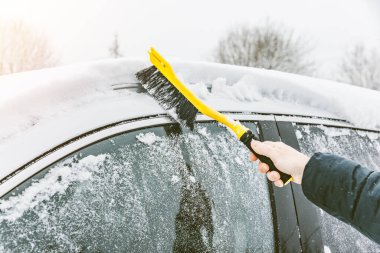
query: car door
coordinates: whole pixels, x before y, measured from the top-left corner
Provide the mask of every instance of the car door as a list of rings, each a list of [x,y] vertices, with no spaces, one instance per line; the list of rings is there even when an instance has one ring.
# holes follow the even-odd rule
[[[276,117],[277,125],[282,141],[306,154],[311,155],[315,152],[327,152],[334,153],[353,160],[357,161],[371,169],[380,170],[380,132],[374,131],[356,129],[345,123],[334,121],[313,119],[280,117]],[[303,194],[300,186],[292,185],[296,209],[300,230],[302,246],[305,252],[312,252],[316,249],[321,250],[321,244],[326,252],[380,252],[380,246],[370,240],[350,226],[331,216],[308,201]]]
[[[200,121],[193,132],[183,128],[167,119],[148,118],[107,127],[97,132],[88,133],[59,147],[54,148],[52,152],[21,168],[0,186],[0,190],[5,194],[0,201],[0,251],[5,252],[127,252],[301,252],[301,247],[294,203],[290,188],[274,188],[264,175],[259,175],[255,163],[248,161],[249,151],[223,127],[206,119]],[[279,140],[279,135],[273,116],[243,116],[239,118],[263,140]]]

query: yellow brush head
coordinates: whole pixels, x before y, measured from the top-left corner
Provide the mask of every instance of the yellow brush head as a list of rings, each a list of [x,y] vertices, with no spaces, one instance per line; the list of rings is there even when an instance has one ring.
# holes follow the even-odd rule
[[[188,89],[176,76],[170,64],[152,47],[149,52],[150,60],[155,68],[147,69],[136,74],[138,78],[151,95],[155,97],[166,110],[174,109],[181,120],[185,121],[186,125],[192,126],[195,120],[196,114],[198,111],[207,116],[227,126],[236,134],[239,139],[248,129],[238,122],[234,121],[207,105]]]

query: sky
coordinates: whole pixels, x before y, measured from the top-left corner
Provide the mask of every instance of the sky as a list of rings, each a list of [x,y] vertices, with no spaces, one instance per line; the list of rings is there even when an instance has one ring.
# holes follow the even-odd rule
[[[164,0],[157,1],[153,0],[60,0],[0,0],[0,20],[21,20],[30,25],[35,29],[46,34],[54,47],[62,64],[67,64],[109,58],[109,48],[112,43],[114,34],[118,34],[121,52],[125,57],[136,58],[144,58],[149,47],[153,46],[167,57],[184,60],[197,60],[206,61],[211,60],[213,51],[219,41],[231,28],[245,24],[262,24],[268,19],[290,29],[294,29],[295,34],[310,41],[314,49],[311,56],[328,70],[342,57],[344,53],[358,43],[374,47],[380,44],[380,0],[236,0],[232,1],[218,0],[194,0],[190,1]]]

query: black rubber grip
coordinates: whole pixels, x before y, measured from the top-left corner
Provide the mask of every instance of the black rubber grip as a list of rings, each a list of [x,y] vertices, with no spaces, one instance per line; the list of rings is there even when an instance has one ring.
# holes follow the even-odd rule
[[[253,131],[248,130],[247,132],[242,135],[240,139],[251,152],[255,154],[255,155],[261,162],[265,163],[269,166],[269,170],[272,171],[277,171],[280,175],[280,179],[284,182],[282,183],[287,184],[291,178],[291,176],[282,172],[277,169],[271,159],[263,155],[258,154],[252,149],[251,144],[252,139],[259,141],[259,139],[251,132]]]

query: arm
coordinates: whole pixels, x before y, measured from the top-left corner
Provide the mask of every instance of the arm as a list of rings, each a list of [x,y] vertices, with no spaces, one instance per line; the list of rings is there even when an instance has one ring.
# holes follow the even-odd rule
[[[302,180],[302,188],[306,197],[315,204],[330,214],[345,222],[350,224],[367,236],[378,243],[380,243],[380,173],[371,171],[357,163],[332,154],[315,153],[306,165]]]
[[[278,169],[293,176],[295,183],[302,184],[302,188],[306,197],[315,204],[330,214],[345,222],[350,224],[367,236],[378,243],[380,243],[380,173],[371,171],[355,162],[343,158],[335,155],[318,153],[309,158],[296,150],[280,142],[252,142],[252,148],[258,153],[270,157]],[[267,174],[268,179],[274,182],[278,187],[283,185],[277,172],[268,172],[268,165],[261,163],[259,165],[259,172]],[[252,161],[257,159],[253,154],[251,156]]]

